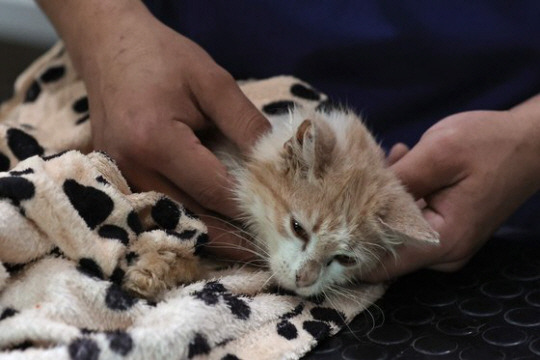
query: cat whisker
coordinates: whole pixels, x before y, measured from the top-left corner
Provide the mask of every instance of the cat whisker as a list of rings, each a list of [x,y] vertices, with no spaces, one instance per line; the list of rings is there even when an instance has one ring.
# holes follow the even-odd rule
[[[385,252],[388,251],[388,248],[380,244],[375,243],[371,242],[364,242],[363,244],[367,245],[368,246],[379,248],[383,251]]]
[[[330,286],[328,290],[348,299],[351,300],[359,305],[360,305],[360,303],[352,293],[348,293],[347,290],[335,284],[334,284]],[[340,316],[344,324],[344,328],[345,326],[353,336],[355,339],[360,341],[360,338],[356,335],[355,331],[351,328],[346,318],[345,318],[339,313]],[[328,298],[327,298],[334,309],[340,309]]]
[[[337,285],[331,286],[331,290],[340,294],[354,303],[359,306],[365,306],[366,304],[361,301],[357,298],[352,290],[350,292],[346,289],[342,287],[338,288],[337,289]],[[377,326],[377,322],[376,317],[372,312],[371,308],[377,309],[379,313],[383,315],[382,322],[383,324],[385,320],[383,310],[376,304],[372,303],[369,308],[365,308],[363,312],[368,315],[371,320],[372,325],[369,331],[365,332],[367,333],[372,330]],[[356,337],[356,332],[349,328],[352,334]]]
[[[207,225],[208,228],[213,229],[224,230],[225,232],[215,237],[214,240],[220,239],[222,237],[228,234],[232,234],[244,240],[257,249],[266,253],[267,253],[266,249],[263,248],[259,245],[251,241],[251,239],[245,237],[235,231],[231,231],[215,226],[209,226]],[[242,247],[242,249],[250,249],[247,247]],[[215,246],[211,244],[207,246]],[[242,245],[237,245],[240,246]]]
[[[208,245],[208,248],[217,249],[238,250],[252,254],[263,260],[265,260],[268,258],[268,254],[264,254],[252,249],[247,248],[240,245],[232,244],[211,244],[213,245]]]
[[[246,261],[229,259],[221,258],[220,257],[219,262],[224,262],[229,263],[240,265],[238,268],[240,270],[247,266],[251,266],[261,268],[266,268],[266,261],[262,259],[257,259]]]
[[[270,255],[267,250],[261,247],[255,247],[253,248],[244,246],[239,244],[221,243],[219,244],[213,244],[208,246],[216,247],[221,246],[221,247],[226,246],[228,246],[230,250],[231,249],[244,250],[249,252],[258,254],[258,256],[264,259],[268,259]]]
[[[255,241],[254,242],[249,233],[243,229],[234,225],[233,226],[236,230],[237,231],[232,231],[222,228],[215,226],[209,226],[207,225],[208,228],[216,229],[220,230],[225,231],[226,234],[233,234],[238,237],[242,239],[248,243],[252,246],[262,251],[267,251],[262,246]],[[216,217],[210,216],[216,219],[220,219]],[[242,235],[245,234],[247,235],[247,237]],[[224,221],[222,221],[226,224],[228,223]],[[224,235],[219,235],[222,236]]]
[[[215,220],[232,227],[238,231],[247,235],[250,236],[251,234],[237,224],[231,221],[212,215],[206,214],[201,214],[200,217],[203,218],[209,218]]]
[[[381,314],[382,318],[381,321],[381,325],[385,323],[385,314],[383,310],[382,310],[380,306],[379,307],[376,303],[372,303],[374,304],[371,304],[370,308],[372,307],[376,309],[379,314]],[[375,318],[374,317],[374,321],[372,329],[370,331],[377,327],[375,322]]]
[[[274,278],[275,274],[275,273],[272,272],[268,278],[263,284],[264,285],[262,285],[260,290],[262,291],[270,281],[271,280]]]

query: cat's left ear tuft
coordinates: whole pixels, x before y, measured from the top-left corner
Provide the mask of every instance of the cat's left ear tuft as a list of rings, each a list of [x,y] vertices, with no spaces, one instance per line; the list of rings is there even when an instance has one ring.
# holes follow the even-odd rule
[[[321,177],[331,160],[331,155],[335,146],[336,140],[332,130],[326,123],[314,121],[306,118],[298,127],[294,136],[285,143],[284,146],[291,166],[300,167],[303,173],[309,173],[317,178]]]

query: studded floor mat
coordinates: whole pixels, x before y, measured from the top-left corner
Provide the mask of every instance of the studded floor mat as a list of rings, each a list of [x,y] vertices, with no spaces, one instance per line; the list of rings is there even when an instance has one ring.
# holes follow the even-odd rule
[[[388,360],[399,359],[414,360],[418,359],[463,360],[517,360],[540,359],[540,236],[504,231],[491,240],[467,266],[459,272],[447,274],[430,271],[421,271],[402,278],[393,284],[381,300],[357,318],[337,336],[329,339],[318,346],[304,359]]]

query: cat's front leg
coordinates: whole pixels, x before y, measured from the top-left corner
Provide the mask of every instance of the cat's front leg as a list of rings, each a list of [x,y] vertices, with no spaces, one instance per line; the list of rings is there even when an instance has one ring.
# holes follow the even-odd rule
[[[205,275],[197,255],[207,240],[207,230],[205,225],[191,213],[176,202],[161,194],[150,192],[148,193],[133,194],[129,197],[133,207],[138,216],[141,231],[135,240],[129,246],[126,258],[127,265],[123,284],[124,288],[146,298],[157,300],[166,292],[179,284],[192,282],[200,279]]]

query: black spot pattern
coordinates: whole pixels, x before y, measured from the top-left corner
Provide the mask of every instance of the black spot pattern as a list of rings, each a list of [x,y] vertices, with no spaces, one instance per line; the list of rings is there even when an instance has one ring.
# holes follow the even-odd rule
[[[128,265],[132,265],[138,258],[139,256],[135,251],[134,253],[133,251],[126,254],[126,260]]]
[[[88,338],[82,337],[84,338],[78,338],[73,341],[69,344],[68,351],[71,360],[97,360],[99,356],[100,350],[97,344],[94,340]]]
[[[155,204],[151,211],[151,215],[155,222],[162,228],[168,230],[173,230],[177,225],[181,214],[179,209],[176,203],[169,199],[165,197],[163,197]]]
[[[291,311],[285,314],[280,318],[285,319],[290,319],[297,316],[303,312],[304,308],[304,303],[300,303]]]
[[[241,320],[247,320],[251,313],[251,309],[245,300],[235,295],[228,293],[223,294],[223,298],[225,302],[231,311],[231,313]]]
[[[106,152],[101,150],[98,150],[97,152],[105,157],[109,162],[114,163],[115,163],[114,159]]]
[[[13,176],[20,176],[29,174],[33,174],[34,172],[34,170],[30,168],[25,169],[20,171],[13,170],[8,173]]]
[[[195,246],[195,249],[194,254],[197,255],[202,254],[200,253],[204,250],[205,246],[209,241],[209,239],[208,234],[204,233],[201,233],[197,238]]]
[[[96,177],[96,181],[104,185],[109,185],[109,182],[102,176],[100,175]]]
[[[210,281],[204,285],[204,289],[214,292],[219,293],[223,293],[227,291],[227,290],[224,285],[220,283],[217,281]]]
[[[152,307],[156,307],[157,306],[157,302],[149,300],[146,300],[147,305]]]
[[[5,171],[9,170],[10,166],[10,160],[6,155],[1,152],[0,153],[0,171]]]
[[[236,356],[232,354],[228,354],[224,356],[221,360],[242,360]]]
[[[276,295],[285,296],[297,296],[297,294],[293,291],[277,286],[274,287],[270,288],[269,288],[268,292]]]
[[[112,310],[119,311],[124,311],[130,309],[138,300],[122,290],[119,286],[113,283],[106,291],[105,302],[107,307]]]
[[[229,293],[222,284],[216,281],[210,281],[204,285],[202,290],[194,292],[192,295],[201,300],[207,305],[213,306],[217,304],[221,297],[233,315],[240,319],[244,320],[248,319],[251,313],[251,309],[245,300],[236,295]]]
[[[123,356],[125,356],[132,350],[133,346],[133,340],[129,334],[123,331],[119,330],[113,332],[109,332],[106,336],[109,342],[109,348],[114,352]]]
[[[8,307],[4,309],[0,315],[0,321],[10,317],[13,316],[18,313],[18,311],[12,308]]]
[[[114,204],[111,198],[104,192],[93,187],[81,185],[72,179],[67,179],[63,185],[63,189],[73,206],[77,211],[79,215],[86,223],[90,229],[94,229],[98,225],[104,221],[110,214],[114,208]]]
[[[8,145],[10,149],[17,159],[23,160],[32,156],[37,155],[41,155],[44,153],[44,149],[38,143],[35,138],[21,130],[13,128],[9,128],[7,132],[7,139]]]
[[[24,178],[20,177],[4,177],[0,179],[0,198],[9,198],[15,205],[19,205],[21,201],[30,199],[34,196],[35,192],[35,188],[33,183]]]
[[[11,350],[20,350],[22,351],[27,349],[33,346],[33,344],[31,341],[27,340],[23,342],[13,346],[8,349]]]
[[[72,106],[73,111],[80,114],[88,112],[89,109],[88,98],[85,96],[75,101]]]
[[[81,258],[78,263],[77,270],[82,273],[91,277],[102,279],[104,278],[102,269],[101,268],[93,259],[89,258]]]
[[[263,110],[263,112],[269,115],[280,115],[288,113],[290,108],[291,109],[300,106],[295,103],[295,102],[287,100],[282,100],[284,101],[279,101],[273,102],[264,106],[262,110]]]
[[[290,90],[292,94],[298,97],[309,100],[318,101],[320,98],[320,94],[311,88],[299,83],[296,83],[291,86]]]
[[[125,271],[122,269],[118,267],[117,268],[116,267],[111,275],[110,280],[110,281],[117,285],[121,286],[123,279],[125,275]]]
[[[190,359],[197,355],[208,354],[210,351],[210,347],[207,340],[202,334],[198,333],[196,333],[193,339],[189,344],[188,351],[188,358]]]
[[[65,75],[66,68],[62,65],[58,65],[60,66],[52,66],[47,69],[41,76],[40,78],[41,82],[46,83],[53,82],[57,81]]]
[[[182,240],[188,240],[192,238],[195,234],[198,231],[194,230],[186,230],[180,233],[172,231],[167,231],[167,233],[176,237]]]
[[[128,215],[127,219],[127,223],[131,230],[138,235],[139,234],[143,231],[143,228],[140,220],[138,215],[135,211],[131,211]]]
[[[102,238],[114,239],[119,240],[122,244],[127,245],[129,241],[129,239],[127,231],[120,227],[115,225],[106,224],[106,225],[101,226],[98,231],[99,236],[104,237]]]
[[[26,92],[24,100],[24,103],[34,102],[39,96],[41,92],[41,86],[36,80],[32,82],[32,83]]]
[[[317,340],[319,341],[329,336],[330,332],[330,327],[327,323],[319,321],[305,321],[303,324],[303,328],[309,333]]]
[[[313,295],[307,298],[307,300],[317,305],[318,305],[322,304],[325,300],[325,296],[322,294],[316,294],[318,295]]]
[[[64,256],[63,252],[58,248],[60,247],[55,246],[48,254],[56,257],[60,257]]]
[[[61,156],[68,152],[68,150],[64,151],[62,151],[57,153],[46,156],[42,156],[42,158],[44,161],[48,161]]]
[[[332,322],[337,326],[341,327],[346,325],[345,320],[345,314],[342,313],[335,309],[322,307],[313,307],[310,312],[313,318],[320,321]]]
[[[8,273],[12,276],[23,269],[24,268],[26,264],[17,264],[3,263],[4,266]]]
[[[76,120],[75,125],[80,125],[88,121],[90,117],[90,116],[91,115],[88,114],[84,115],[78,119]]]
[[[295,339],[298,335],[298,332],[296,326],[287,320],[281,320],[277,325],[277,333],[281,336],[289,340]]]
[[[204,285],[202,290],[192,293],[195,297],[201,300],[207,305],[214,305],[218,303],[220,295],[227,291],[221,283],[214,281],[210,281]]]
[[[320,105],[316,106],[316,111],[324,112],[328,113],[334,110],[342,110],[342,107],[338,104],[332,100],[328,99],[318,104]]]
[[[183,208],[183,211],[184,213],[188,218],[197,220],[200,218],[197,215],[187,208]]]

